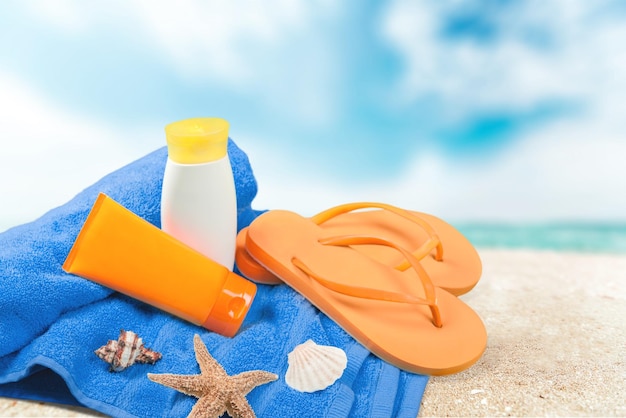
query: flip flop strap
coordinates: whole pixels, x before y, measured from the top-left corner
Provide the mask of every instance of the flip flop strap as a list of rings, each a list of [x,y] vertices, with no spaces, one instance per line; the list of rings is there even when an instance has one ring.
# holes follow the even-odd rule
[[[377,208],[389,211],[413,222],[422,227],[429,236],[429,240],[412,254],[420,260],[436,248],[436,253],[435,258],[438,262],[443,260],[443,246],[437,233],[428,222],[406,210],[388,204],[373,202],[357,202],[336,206],[328,209],[313,216],[311,220],[318,225],[342,214],[361,209]],[[405,262],[395,268],[399,270],[405,270],[411,266]]]
[[[433,319],[433,324],[437,327],[442,327],[442,320],[436,298],[435,287],[424,269],[417,258],[408,251],[389,241],[381,238],[364,236],[340,236],[336,237],[326,238],[319,241],[321,244],[337,246],[365,245],[384,245],[395,249],[402,253],[403,255],[416,272],[424,289],[425,294],[425,298],[379,289],[375,289],[338,283],[324,278],[314,272],[306,264],[296,257],[291,260],[294,265],[323,286],[335,292],[343,294],[348,296],[368,299],[402,303],[429,305]]]

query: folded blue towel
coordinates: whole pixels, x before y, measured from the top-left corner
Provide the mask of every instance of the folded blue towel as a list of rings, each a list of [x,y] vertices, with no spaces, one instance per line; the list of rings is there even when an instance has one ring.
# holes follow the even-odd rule
[[[6,396],[66,403],[78,403],[113,416],[126,417],[187,416],[196,399],[153,382],[146,378],[147,373],[195,374],[199,372],[193,350],[193,335],[198,332],[211,353],[231,375],[256,368],[280,375],[277,381],[257,387],[247,397],[258,417],[367,417],[416,417],[428,377],[402,371],[376,358],[300,295],[285,285],[275,286],[259,285],[256,298],[238,334],[233,338],[224,337],[193,325],[150,306],[87,280],[65,273],[61,267],[98,193],[103,192],[157,227],[160,223],[160,195],[167,150],[162,148],[112,173],[82,192],[66,204],[49,212],[34,222],[10,229],[0,235],[0,396]],[[287,367],[287,354],[297,345],[309,340],[342,348],[348,355],[348,366],[341,379],[325,390],[313,393],[301,393],[287,387],[284,378]],[[94,354],[94,350],[118,336],[120,329],[132,330],[142,337],[146,346],[162,353],[163,358],[154,365],[137,364],[119,373],[110,372],[108,365]],[[246,155],[230,140],[229,153],[236,181],[239,229],[246,226],[260,213],[250,208],[258,187]]]

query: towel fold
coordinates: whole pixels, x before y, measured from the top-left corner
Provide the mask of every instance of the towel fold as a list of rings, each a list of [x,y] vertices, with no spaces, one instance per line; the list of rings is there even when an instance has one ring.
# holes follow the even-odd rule
[[[255,300],[238,334],[232,338],[223,337],[85,279],[65,273],[61,267],[98,193],[103,192],[154,225],[160,226],[160,195],[167,150],[162,148],[104,177],[64,205],[49,212],[34,222],[10,229],[0,235],[0,395],[72,404],[78,403],[106,414],[118,417],[187,416],[196,399],[150,381],[146,373],[199,374],[193,350],[193,334],[199,334],[209,350],[230,375],[257,368],[279,374],[279,380],[254,388],[247,397],[258,417],[391,417],[416,417],[427,377],[404,372],[376,358],[300,295],[285,285],[275,286],[259,285]],[[327,389],[313,393],[300,393],[288,387],[284,379],[289,351],[309,339],[342,348],[348,355],[348,366],[342,377]],[[162,353],[163,358],[154,365],[137,364],[119,373],[110,372],[107,364],[94,354],[95,349],[118,336],[120,329],[132,330],[142,338],[146,346]],[[230,140],[228,150],[236,183],[239,230],[262,212],[253,210],[251,205],[258,189],[247,156]]]

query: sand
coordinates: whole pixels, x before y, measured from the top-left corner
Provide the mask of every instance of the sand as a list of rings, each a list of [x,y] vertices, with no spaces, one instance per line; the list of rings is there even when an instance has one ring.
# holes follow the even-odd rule
[[[600,255],[518,250],[484,250],[480,251],[484,266],[483,278],[472,292],[461,298],[482,316],[489,334],[488,346],[482,358],[471,368],[456,375],[430,378],[422,402],[419,416],[626,416],[626,255]],[[0,398],[0,416],[100,416],[87,410]]]
[[[484,266],[483,278],[472,292],[462,297],[484,320],[489,336],[487,349],[482,358],[471,368],[456,375],[432,378],[427,386],[420,411],[421,416],[626,416],[626,256],[598,255],[526,251],[480,251]]]

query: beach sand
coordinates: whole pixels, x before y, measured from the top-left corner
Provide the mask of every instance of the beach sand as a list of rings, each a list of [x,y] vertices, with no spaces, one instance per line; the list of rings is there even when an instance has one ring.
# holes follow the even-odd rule
[[[456,375],[430,378],[420,410],[421,416],[626,416],[626,256],[602,255],[528,251],[482,250],[481,255],[484,266],[483,278],[472,292],[462,297],[484,320],[489,336],[487,348],[482,358],[473,367]]]
[[[451,376],[430,378],[422,402],[419,416],[626,416],[626,255],[583,254],[520,250],[482,250],[480,252],[484,266],[483,277],[474,290],[461,298],[482,316],[489,334],[488,346],[482,358],[468,370]],[[101,416],[87,410],[0,398],[0,416]]]

